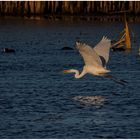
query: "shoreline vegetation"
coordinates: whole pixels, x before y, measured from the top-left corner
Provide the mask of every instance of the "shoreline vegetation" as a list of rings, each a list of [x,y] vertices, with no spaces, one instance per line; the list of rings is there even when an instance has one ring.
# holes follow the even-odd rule
[[[0,17],[6,17],[10,16],[13,17],[20,17],[32,19],[40,19],[45,18],[49,20],[55,20],[53,21],[60,20],[69,21],[69,20],[73,21],[77,20],[94,21],[108,22],[108,21],[112,22],[119,21],[123,21],[124,13],[124,11],[126,11],[128,22],[132,22],[137,21],[135,22],[140,22],[140,1],[0,1]]]

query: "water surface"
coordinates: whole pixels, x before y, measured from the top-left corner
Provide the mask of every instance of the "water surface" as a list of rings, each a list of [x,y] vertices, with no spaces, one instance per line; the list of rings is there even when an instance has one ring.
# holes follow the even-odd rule
[[[108,64],[108,69],[112,70],[111,74],[122,79],[126,80],[129,84],[124,87],[108,79],[87,75],[80,79],[75,79],[72,74],[62,74],[63,69],[73,68],[82,70],[83,65],[83,61],[81,57],[74,47],[76,39],[94,45],[105,35],[112,39],[116,37],[123,28],[123,23],[100,23],[80,22],[76,23],[72,22],[49,22],[46,20],[36,20],[8,19],[2,20],[1,18],[0,23],[0,106],[0,138],[81,138],[140,138],[140,110],[139,112],[140,104],[140,71],[140,56],[138,56],[137,49],[139,45],[140,35],[140,24],[136,23],[130,23],[129,26],[136,36],[136,42],[132,41],[132,47],[133,49],[131,53],[117,52],[110,52],[110,60]],[[102,105],[89,104],[85,104],[77,100],[73,99],[79,96],[100,96],[107,100]],[[17,52],[9,55],[2,52],[4,47],[14,48]],[[71,47],[75,49],[68,51],[60,49],[65,46]]]

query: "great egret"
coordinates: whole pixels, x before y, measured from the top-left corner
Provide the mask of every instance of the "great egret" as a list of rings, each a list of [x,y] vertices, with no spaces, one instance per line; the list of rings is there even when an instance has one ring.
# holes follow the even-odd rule
[[[84,65],[83,70],[80,74],[78,70],[74,69],[65,70],[62,72],[67,73],[75,73],[75,78],[80,78],[84,76],[84,75],[88,73],[97,76],[102,76],[108,78],[109,78],[120,84],[124,85],[124,84],[126,81],[119,79],[113,76],[106,74],[110,72],[111,71],[106,69],[106,65],[109,59],[109,54],[111,46],[111,40],[104,36],[103,36],[102,40],[93,48],[90,46],[84,43],[76,42],[76,47],[79,51],[79,52],[83,58],[85,63],[85,67]]]

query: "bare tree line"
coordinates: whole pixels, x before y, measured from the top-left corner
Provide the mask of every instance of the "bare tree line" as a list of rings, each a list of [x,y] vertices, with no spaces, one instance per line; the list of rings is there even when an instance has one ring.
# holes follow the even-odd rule
[[[103,14],[107,14],[111,12],[121,11],[128,10],[132,14],[139,14],[140,12],[140,1],[0,1],[0,14],[3,15],[17,15],[21,16],[28,15],[47,15],[51,14],[51,15],[55,14],[59,14],[80,15],[86,15]]]

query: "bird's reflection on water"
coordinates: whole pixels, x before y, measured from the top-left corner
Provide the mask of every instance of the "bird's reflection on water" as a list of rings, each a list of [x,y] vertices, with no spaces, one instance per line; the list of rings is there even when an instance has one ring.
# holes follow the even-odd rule
[[[73,99],[82,103],[83,104],[88,105],[101,106],[107,101],[107,98],[103,96],[75,96]]]

